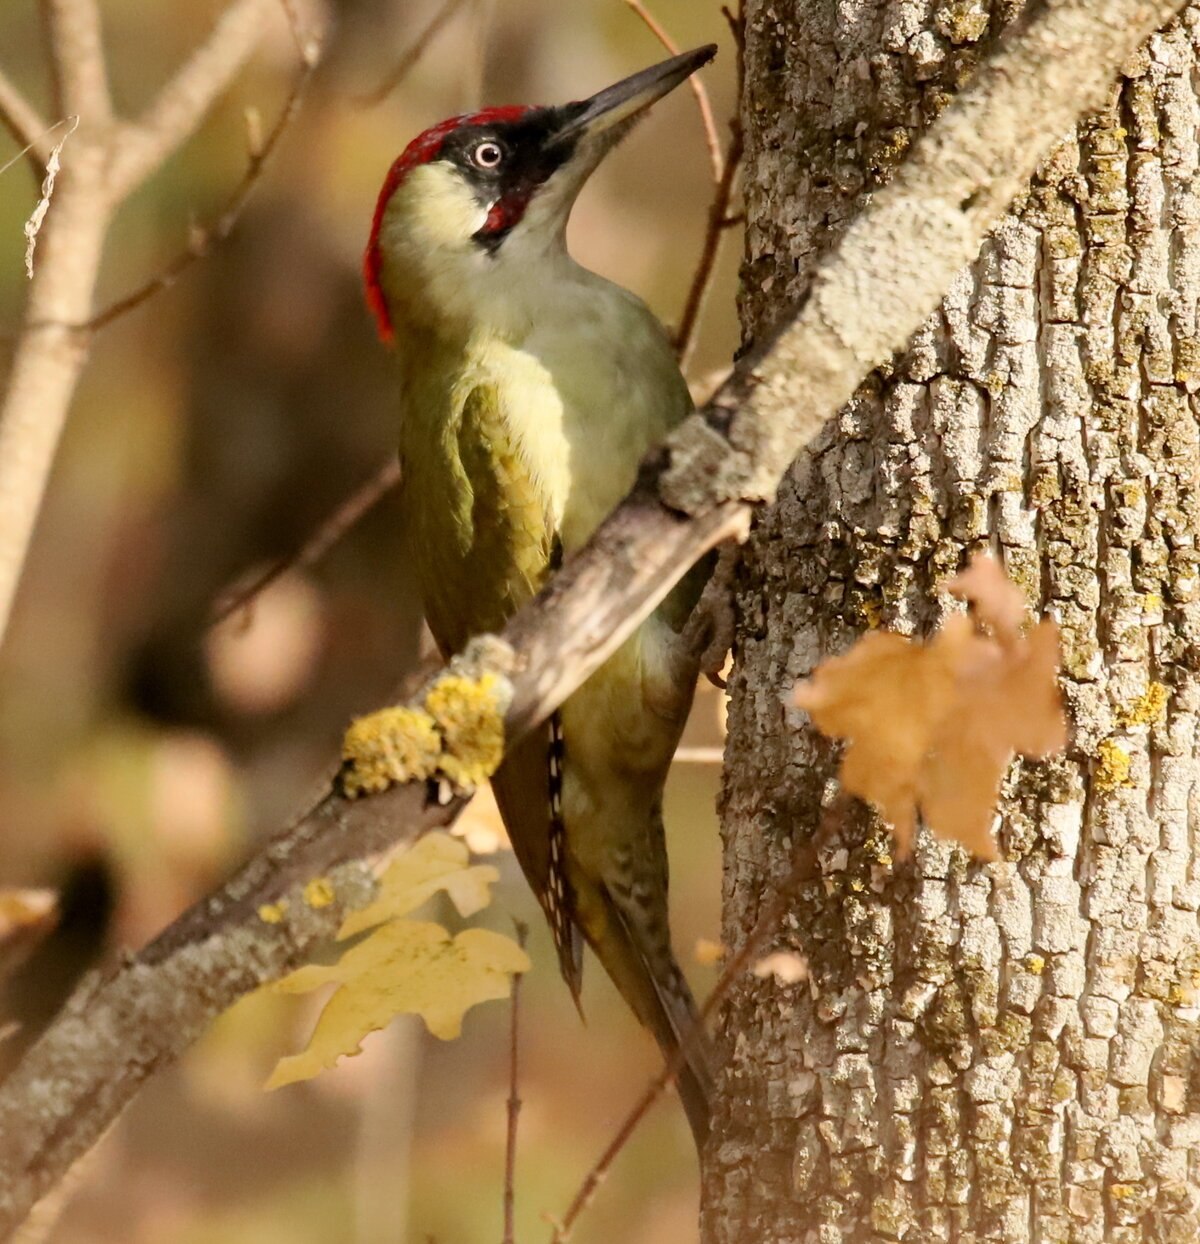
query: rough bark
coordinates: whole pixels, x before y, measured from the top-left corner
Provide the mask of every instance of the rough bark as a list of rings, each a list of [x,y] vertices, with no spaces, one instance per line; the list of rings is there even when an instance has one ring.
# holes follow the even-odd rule
[[[1160,23],[1179,9],[1181,0],[1057,0],[981,70],[975,84],[933,127],[886,193],[879,195],[828,258],[802,307],[778,335],[742,361],[716,399],[686,422],[646,463],[637,487],[535,600],[511,620],[500,640],[477,639],[470,649],[471,677],[494,672],[511,692],[504,727],[510,743],[541,720],[612,652],[704,551],[741,528],[751,503],[772,495],[788,460],[836,413],[872,361],[908,340],[959,264],[975,254],[987,229],[1060,131],[1100,99],[1118,64]],[[30,1206],[98,1136],[156,1068],[173,1059],[233,998],[290,966],[333,926],[331,907],[314,911],[304,882],[329,869],[339,898],[364,900],[370,890],[369,856],[425,827],[448,822],[466,799],[460,794],[444,806],[416,779],[352,806],[337,787],[239,872],[103,981],[68,1004],[0,1089],[0,1236],[11,1232]],[[901,291],[877,273],[902,270],[908,275]],[[1023,106],[1014,84],[1038,107]]]
[[[1200,1237],[1200,834],[1197,529],[1200,248],[1196,81],[1200,11],[1193,7],[1131,61],[1108,106],[1057,151],[901,360],[875,374],[812,453],[798,462],[752,536],[742,567],[724,802],[727,944],[738,944],[794,850],[824,820],[820,879],[798,895],[779,943],[808,957],[810,982],[748,981],[737,995],[722,1030],[727,1063],[706,1170],[704,1216],[707,1241],[1190,1241]],[[864,809],[846,815],[833,796],[835,753],[791,706],[790,687],[820,659],[875,625],[922,634],[950,607],[939,587],[973,548],[997,549],[1034,604],[1061,622],[1073,743],[1063,760],[1014,767],[1003,794],[999,832],[1003,861],[986,868],[923,836],[912,862],[892,861],[887,831]],[[747,337],[759,335],[804,288],[815,261],[973,68],[981,49],[1016,15],[1011,3],[749,0],[746,81],[748,247],[741,309]]]

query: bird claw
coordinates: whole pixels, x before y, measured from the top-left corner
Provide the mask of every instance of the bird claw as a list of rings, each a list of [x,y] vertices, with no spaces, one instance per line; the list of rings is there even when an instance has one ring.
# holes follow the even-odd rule
[[[700,672],[714,685],[723,690],[727,687],[724,674],[727,657],[732,648],[736,627],[736,614],[734,594],[734,579],[741,546],[734,540],[720,547],[716,565],[688,621],[684,634],[685,644],[696,660]]]

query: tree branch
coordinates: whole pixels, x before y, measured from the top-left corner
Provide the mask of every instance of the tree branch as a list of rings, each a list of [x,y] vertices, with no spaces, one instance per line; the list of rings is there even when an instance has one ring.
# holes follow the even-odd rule
[[[137,121],[123,127],[114,155],[110,178],[114,194],[124,198],[192,135],[217,97],[229,87],[264,33],[269,12],[279,6],[279,0],[233,0],[217,20],[208,38],[176,73]]]
[[[412,44],[402,55],[383,81],[374,89],[356,99],[357,103],[364,107],[373,107],[383,102],[399,85],[420,60],[439,33],[463,6],[466,0],[446,0]]]
[[[718,979],[703,1005],[696,1023],[703,1030],[727,1001],[743,973],[750,970],[780,929],[801,886],[817,874],[817,855],[824,833],[820,832],[799,845],[790,872],[770,895],[745,941],[727,960]],[[655,1075],[623,1119],[616,1132],[584,1179],[561,1219],[554,1221],[550,1244],[567,1244],[580,1217],[589,1207],[615,1161],[643,1120],[683,1067],[686,1060],[686,1048],[682,1040],[671,1057]]]
[[[68,105],[85,122],[64,151],[61,176],[39,242],[37,264],[0,411],[0,638],[4,634],[69,406],[90,350],[94,289],[109,224],[123,197],[185,138],[254,48],[269,6],[279,0],[232,0],[207,41],[167,85],[140,125],[130,126],[112,122],[96,0],[43,0],[61,110]],[[213,233],[236,218],[238,196]],[[299,39],[309,71],[315,46]],[[281,0],[290,21],[295,21],[287,0]],[[295,109],[290,101],[285,116]]]
[[[687,81],[696,103],[704,132],[714,185],[719,185],[724,178],[725,164],[711,103],[707,89],[701,75],[697,73],[690,76]],[[680,55],[680,48],[657,19],[647,10],[642,0],[625,0],[626,4],[658,40],[670,56]]]
[[[744,150],[744,133],[740,116],[736,111],[730,122],[730,145],[722,163],[710,206],[702,248],[674,338],[681,368],[686,372],[695,347],[701,315],[711,288],[722,243],[729,225],[729,209],[739,177]],[[723,10],[734,34],[736,47],[737,108],[744,95],[744,18],[740,1],[736,17],[727,10]]]
[[[303,41],[299,31],[294,28],[300,49],[301,65],[283,106],[264,141],[260,136],[251,142],[246,170],[230,195],[222,211],[211,224],[192,229],[187,246],[159,273],[131,292],[117,299],[81,327],[93,331],[103,328],[132,311],[157,294],[169,288],[194,264],[204,259],[229,238],[282,139],[294,121],[320,61],[321,45],[317,40]]]
[[[103,46],[101,23],[97,0],[41,0],[50,46],[58,115],[78,115],[86,126],[104,127],[111,121],[112,111]]]
[[[11,135],[19,148],[27,148],[40,180],[52,143],[49,138],[49,127],[37,111],[4,72],[0,69],[0,123]]]
[[[871,366],[905,344],[1054,142],[1099,101],[1125,57],[1181,7],[1180,0],[1058,0],[1022,23],[917,143],[908,162],[866,208],[822,266],[795,320],[739,367],[712,403],[685,423],[646,464],[633,492],[530,606],[515,616],[499,640],[474,641],[466,661],[468,671],[495,671],[513,691],[505,721],[510,744],[547,715],[609,655],[702,553],[746,520],[752,504],[770,498],[790,460],[839,409]],[[456,816],[466,799],[455,795],[442,806],[425,785],[408,784],[353,804],[334,789],[214,895],[192,908],[138,955],[71,1001],[0,1089],[0,1235],[6,1235],[107,1127],[153,1071],[174,1059],[235,998],[302,961],[374,887],[366,858]],[[323,873],[333,882],[338,902],[315,911],[303,900],[303,883]]]
[[[245,583],[234,585],[220,594],[213,604],[206,626],[213,628],[241,610],[249,612],[257,598],[283,575],[293,569],[307,569],[319,563],[334,546],[386,495],[401,482],[401,466],[398,456],[392,455],[380,469],[343,501],[297,549],[275,560]]]

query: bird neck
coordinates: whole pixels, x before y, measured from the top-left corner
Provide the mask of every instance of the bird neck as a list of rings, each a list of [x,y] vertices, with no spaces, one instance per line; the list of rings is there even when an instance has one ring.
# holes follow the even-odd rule
[[[491,253],[470,239],[460,245],[425,248],[402,236],[384,247],[381,284],[397,337],[402,339],[405,333],[431,334],[448,343],[483,334],[519,345],[537,322],[545,323],[565,294],[594,277],[574,263],[567,251],[563,231],[520,228]]]

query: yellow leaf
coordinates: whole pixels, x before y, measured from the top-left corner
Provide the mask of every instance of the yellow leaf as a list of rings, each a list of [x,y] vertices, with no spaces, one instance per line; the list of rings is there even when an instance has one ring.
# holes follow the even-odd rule
[[[278,982],[274,988],[285,993],[305,993],[333,981],[340,985],[324,1008],[305,1052],[281,1059],[267,1083],[268,1090],[313,1077],[336,1064],[340,1057],[358,1054],[363,1039],[401,1013],[419,1013],[432,1034],[447,1040],[459,1036],[464,1013],[477,1003],[509,996],[512,976],[529,970],[528,956],[510,939],[490,930],[468,929],[453,937],[438,924],[394,919],[348,950],[335,966],[307,966]]]
[[[379,893],[374,902],[348,916],[340,928],[338,938],[343,939],[413,911],[440,890],[445,890],[462,916],[468,917],[483,909],[490,901],[490,886],[498,880],[499,872],[490,865],[468,866],[469,854],[466,844],[436,830],[427,834],[390,862],[381,880]]]

